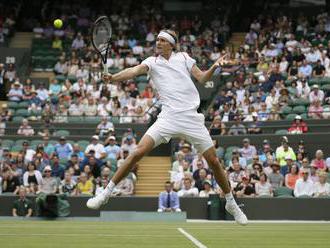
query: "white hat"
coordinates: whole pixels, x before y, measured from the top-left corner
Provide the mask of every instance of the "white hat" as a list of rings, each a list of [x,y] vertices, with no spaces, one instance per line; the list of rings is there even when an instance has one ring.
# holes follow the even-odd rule
[[[109,140],[116,140],[116,137],[115,136],[111,136],[110,135]]]
[[[301,120],[303,118],[299,115],[296,115],[295,118],[297,120]]]
[[[312,87],[313,89],[316,88],[318,89],[320,87],[316,84],[315,83]]]
[[[252,117],[258,117],[258,114],[255,112],[253,112],[252,115]]]
[[[44,172],[48,170],[48,171],[52,171],[52,170],[51,166],[47,165],[44,169],[43,172],[44,170]]]
[[[91,137],[93,138],[91,139],[94,139],[99,140],[99,136],[95,135]]]

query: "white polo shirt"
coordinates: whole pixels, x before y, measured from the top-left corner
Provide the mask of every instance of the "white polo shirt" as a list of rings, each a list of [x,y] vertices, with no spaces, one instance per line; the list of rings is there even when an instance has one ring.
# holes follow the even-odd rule
[[[93,144],[89,144],[86,148],[85,153],[89,153],[91,149],[95,151],[95,158],[99,159],[101,157],[102,153],[105,153],[105,149],[103,145],[99,143],[95,145]]]
[[[168,61],[163,56],[159,55],[157,57],[153,56],[147,58],[141,63],[148,66],[148,72],[160,96],[160,101],[162,105],[162,111],[161,115],[168,114],[173,114],[191,110],[197,110],[200,103],[200,97],[195,85],[191,78],[191,70],[196,61],[190,57],[187,53],[182,52],[172,53]]]

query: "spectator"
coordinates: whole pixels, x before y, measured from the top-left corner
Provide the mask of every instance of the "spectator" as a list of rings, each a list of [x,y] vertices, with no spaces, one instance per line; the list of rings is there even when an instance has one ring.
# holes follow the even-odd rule
[[[7,96],[9,100],[9,101],[20,102],[22,100],[23,96],[23,91],[19,82],[15,82],[14,85],[14,87],[10,89],[9,94],[8,92]]]
[[[103,144],[99,143],[99,137],[97,135],[93,135],[92,138],[91,144],[89,144],[86,148],[85,152],[85,156],[89,156],[88,155],[91,150],[94,150],[95,152],[95,158],[100,160],[104,159],[107,155],[104,147]]]
[[[22,125],[19,128],[17,132],[18,135],[29,136],[33,136],[35,134],[34,129],[30,126],[28,121],[27,119],[23,119],[22,121]]]
[[[205,180],[203,183],[204,190],[200,191],[199,193],[199,197],[209,197],[210,194],[215,194],[215,192],[212,187],[212,184],[210,180]]]
[[[260,121],[258,121],[258,114],[255,112],[253,112],[252,115],[253,120],[252,121],[249,125],[248,128],[248,133],[251,134],[258,134],[262,133],[261,125],[262,125]]]
[[[316,182],[314,185],[314,195],[315,197],[330,196],[330,185],[327,181],[328,175],[328,173],[324,171],[320,171],[319,174],[319,182]]]
[[[311,102],[311,104],[308,109],[308,116],[313,119],[324,119],[324,110],[322,106],[321,107],[321,102],[318,100],[314,100],[316,101]]]
[[[23,186],[19,188],[19,199],[15,200],[13,204],[12,215],[14,217],[22,216],[23,217],[31,217],[33,212],[32,206],[32,202],[28,199],[26,197],[26,190]]]
[[[264,173],[262,173],[259,178],[261,179],[257,182],[256,181],[255,187],[256,195],[259,196],[267,196],[271,197],[273,195],[272,190],[272,186],[267,180],[268,178],[266,174]]]
[[[55,147],[50,143],[49,142],[49,136],[44,136],[43,138],[43,142],[42,144],[44,148],[44,152],[49,156],[55,152]]]
[[[109,121],[108,117],[104,116],[103,115],[101,123],[97,125],[96,133],[98,133],[100,137],[104,137],[108,135],[110,131],[112,131],[114,130],[114,126],[112,122]]]
[[[288,130],[289,133],[292,134],[297,134],[306,133],[308,130],[307,123],[303,121],[300,115],[296,115],[295,119],[294,120],[291,125],[291,126]]]
[[[293,150],[288,144],[288,138],[285,136],[283,136],[282,139],[282,145],[276,149],[276,158],[279,162],[280,166],[282,167],[286,165],[286,157],[292,157],[290,158],[294,161],[296,161],[296,156]],[[282,169],[285,170],[286,168]]]
[[[44,84],[42,83],[40,83],[38,89],[36,90],[38,98],[44,103],[48,98],[49,100],[49,93],[47,89],[46,89]]]
[[[247,132],[246,128],[245,127],[241,122],[241,120],[240,116],[235,116],[235,122],[231,127],[228,133],[228,135],[232,135],[237,136],[237,135],[246,134]]]
[[[320,60],[318,60],[315,67],[313,69],[313,73],[312,73],[314,78],[321,78],[325,76],[325,67],[322,65]]]
[[[314,185],[312,181],[312,180],[309,179],[309,174],[308,170],[302,169],[302,173],[303,177],[297,180],[296,183],[294,190],[294,195],[295,197],[308,196],[312,196],[314,192]]]
[[[199,193],[197,188],[192,186],[192,183],[190,178],[184,178],[183,181],[183,187],[182,189],[178,191],[178,196],[181,197],[196,197],[200,194]]]
[[[314,158],[311,162],[311,166],[316,168],[318,169],[325,170],[327,168],[325,160],[322,158],[324,157],[323,152],[322,150],[317,150],[315,154],[315,160]]]
[[[232,164],[229,170],[230,171],[232,171],[229,174],[228,179],[233,190],[242,180],[242,178],[245,174],[244,170],[242,169],[240,164],[238,160],[238,158],[232,158]]]
[[[93,191],[94,187],[92,181],[90,180],[88,180],[86,173],[82,172],[81,173],[79,177],[79,183],[78,183],[75,191],[75,195],[93,195]]]
[[[323,102],[324,98],[324,92],[321,90],[320,90],[318,85],[316,84],[315,83],[312,87],[312,90],[309,95],[309,100],[311,103],[315,103],[313,102],[318,101]]]
[[[107,186],[109,181],[108,180],[107,178],[102,178],[101,181],[101,185],[98,185],[96,189],[95,194],[96,196],[100,194],[102,194],[102,193]]]
[[[59,61],[55,64],[54,71],[56,75],[66,75],[68,71],[68,65],[66,61],[65,62],[65,58],[64,56],[60,56],[59,59]]]
[[[29,162],[27,166],[27,171],[24,173],[23,178],[23,183],[24,187],[26,187],[27,192],[30,193],[34,194],[38,189],[38,185],[41,184],[42,180],[42,174],[37,170],[36,166],[33,162]]]
[[[179,172],[179,167],[183,165],[184,159],[184,153],[180,151],[178,153],[177,151],[176,158],[177,158],[172,164],[172,171],[175,172]]]
[[[52,176],[52,169],[50,166],[46,166],[43,171],[44,176],[41,182],[38,186],[38,191],[37,193],[51,194],[55,194],[57,191],[57,182],[55,178],[53,177]]]
[[[72,49],[76,50],[81,49],[85,47],[85,43],[83,38],[81,34],[82,33],[78,33],[75,39],[73,40],[72,44],[71,48],[72,46]]]
[[[76,183],[72,178],[71,174],[67,171],[68,172],[65,172],[64,178],[61,182],[59,188],[59,193],[62,194],[72,195],[74,192],[76,185]]]
[[[279,163],[275,161],[271,165],[272,171],[268,176],[269,182],[272,186],[273,191],[274,190],[278,188],[278,187],[282,187],[284,182],[284,178],[282,174],[280,172],[280,167]]]
[[[211,124],[209,129],[210,135],[225,135],[226,133],[226,127],[224,123],[222,121],[221,123],[221,119],[220,116],[216,116],[213,121],[212,124]]]
[[[136,145],[134,141],[133,136],[129,135],[128,135],[124,141],[124,142],[121,147],[122,151],[126,150],[130,153],[129,154],[136,148]]]
[[[60,159],[66,159],[68,160],[73,152],[73,148],[72,148],[71,144],[66,142],[66,138],[63,136],[61,136],[58,143],[55,146],[55,152],[59,158]]]
[[[2,176],[2,193],[12,193],[16,195],[19,191],[20,182],[18,177],[14,175],[10,167],[8,166],[7,168],[3,169]]]
[[[117,160],[120,156],[121,147],[116,144],[116,138],[115,136],[111,136],[107,139],[105,148],[104,148],[107,155],[107,159],[110,159]]]
[[[134,187],[133,180],[127,177],[126,177],[117,184],[113,192],[114,195],[119,196],[132,196],[134,193]]]
[[[177,193],[173,191],[173,187],[171,182],[170,181],[166,181],[168,182],[165,182],[165,191],[164,191],[159,194],[158,211],[159,212],[181,212],[178,194]]]
[[[234,194],[238,197],[254,197],[255,195],[255,190],[253,186],[250,182],[250,179],[248,175],[244,175],[242,178],[242,182],[238,183],[238,184],[234,189]]]
[[[54,154],[51,160],[51,163],[50,161],[52,171],[51,175],[56,178],[63,179],[64,177],[64,169],[60,164],[60,162],[59,157],[55,154]]]
[[[291,189],[294,189],[295,187],[296,182],[299,178],[299,168],[295,165],[294,165],[288,170],[290,171],[289,173],[285,175],[285,186]]]
[[[24,155],[24,162],[26,163],[32,161],[34,156],[35,156],[36,152],[36,151],[30,148],[29,149],[29,145],[28,141],[24,141],[22,144],[23,148],[22,151]]]
[[[248,138],[244,138],[243,141],[243,146],[239,151],[242,157],[246,159],[247,160],[252,160],[253,156],[257,154],[257,152],[255,146],[251,145],[250,144],[250,140]]]
[[[204,186],[203,184],[206,179],[208,179],[208,173],[206,169],[203,168],[199,169],[198,177],[193,178],[195,179],[195,186],[199,191],[204,190]]]

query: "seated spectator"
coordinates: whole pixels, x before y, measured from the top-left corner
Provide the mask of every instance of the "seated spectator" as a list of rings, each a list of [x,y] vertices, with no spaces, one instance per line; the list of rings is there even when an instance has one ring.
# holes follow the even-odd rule
[[[15,200],[13,204],[12,212],[12,216],[15,217],[21,216],[22,217],[31,217],[33,212],[32,206],[32,202],[28,199],[26,197],[26,190],[23,186],[19,188],[19,199]]]
[[[183,165],[184,160],[184,156],[183,152],[179,151],[178,153],[177,151],[176,158],[177,158],[172,164],[172,171],[175,172],[179,172],[179,167]]]
[[[199,192],[197,188],[192,186],[192,183],[190,178],[184,178],[183,181],[183,187],[182,189],[178,191],[178,196],[181,197],[197,197],[199,194]]]
[[[23,148],[22,147],[22,151],[24,155],[24,162],[26,163],[32,161],[35,155],[36,155],[36,151],[30,148],[29,145],[28,141],[24,141],[22,144]]]
[[[94,99],[90,97],[88,98],[88,102],[86,106],[85,104],[84,111],[85,116],[96,116],[97,114],[97,105],[95,103]]]
[[[92,175],[93,177],[94,178],[98,178],[100,175],[101,168],[103,163],[102,162],[102,161],[96,158],[95,159],[95,154],[94,150],[91,150],[81,163],[80,165],[80,169],[83,171],[84,171],[86,166],[89,166],[90,174],[85,171],[88,177],[88,180]]]
[[[315,197],[326,196],[330,196],[330,185],[327,181],[328,175],[328,173],[324,171],[320,171],[319,174],[319,182],[316,182],[314,185],[314,195]]]
[[[100,137],[104,137],[108,135],[111,130],[114,130],[114,126],[112,122],[111,123],[109,119],[107,119],[109,118],[105,116],[101,118],[103,119],[102,120],[100,124],[98,124],[96,131],[96,133],[98,133]]]
[[[247,131],[245,127],[241,122],[241,120],[240,116],[235,116],[234,121],[235,119],[235,122],[231,127],[228,132],[228,135],[233,135],[235,136],[245,134],[247,133]]]
[[[85,47],[85,43],[83,38],[81,34],[82,33],[78,33],[75,39],[73,40],[72,45],[71,44],[72,49],[77,50],[81,49]]]
[[[272,190],[272,185],[267,181],[268,179],[267,175],[264,173],[262,173],[259,178],[260,179],[259,181],[255,183],[255,188],[256,196],[267,196],[271,197],[273,195]]]
[[[119,159],[120,155],[121,149],[119,145],[118,146],[116,142],[116,138],[115,136],[111,136],[105,141],[104,150],[105,148],[105,153],[107,154],[106,158],[108,159],[112,159],[116,160]]]
[[[238,158],[234,157],[232,159],[232,164],[230,168],[229,169],[229,174],[228,179],[232,188],[232,189],[236,187],[238,183],[239,183],[242,181],[242,177],[243,177],[245,173],[240,164]]]
[[[299,66],[298,70],[298,74],[301,78],[302,77],[308,78],[312,76],[312,66],[310,64],[309,65],[307,60],[304,60],[302,64]]]
[[[44,152],[49,156],[54,153],[55,149],[54,144],[53,146],[50,142],[49,144],[49,136],[44,136],[43,138],[43,142],[42,144],[44,148]]]
[[[257,152],[255,146],[251,145],[250,144],[250,140],[248,138],[244,138],[243,141],[243,146],[239,151],[242,157],[246,159],[247,160],[252,160],[253,156],[257,154]]]
[[[299,178],[299,169],[296,165],[292,165],[294,166],[291,166],[290,171],[289,173],[285,175],[285,186],[291,189],[294,189],[295,187],[296,182]]]
[[[320,101],[316,100],[313,102],[312,102],[308,109],[308,116],[313,119],[324,119],[324,110],[322,106],[321,105]]]
[[[22,100],[23,96],[23,91],[19,82],[15,82],[14,85],[14,87],[10,89],[8,94],[7,95],[7,96],[9,100],[9,101],[20,102]]]
[[[173,187],[171,182],[170,181],[166,181],[168,182],[165,182],[165,191],[161,192],[159,195],[158,208],[158,212],[181,212],[179,198],[177,193],[173,191]]]
[[[41,182],[38,186],[38,192],[36,193],[52,194],[56,194],[57,190],[57,183],[56,178],[52,177],[52,170],[50,166],[46,166],[43,171],[44,176]]]
[[[23,119],[22,121],[22,125],[19,128],[17,132],[18,135],[29,136],[33,136],[35,132],[34,133],[34,129],[30,126],[28,121],[27,119]]]
[[[312,105],[315,101],[323,102],[324,98],[325,95],[323,91],[318,88],[320,87],[316,84],[315,83],[312,87],[311,92],[309,94],[309,100]]]
[[[36,90],[38,98],[44,103],[48,98],[49,100],[49,93],[47,89],[46,89],[44,84],[42,83],[40,83],[37,90]]]
[[[134,193],[134,187],[133,180],[127,177],[123,179],[116,185],[116,186],[113,192],[113,195],[120,196],[132,196]]]
[[[64,56],[60,56],[59,59],[59,61],[55,64],[54,69],[55,74],[58,75],[66,75],[68,72],[68,65],[66,61],[65,62],[65,58]]]
[[[212,124],[211,124],[209,129],[210,135],[225,135],[226,133],[226,127],[224,123],[222,121],[221,123],[221,119],[220,116],[216,116],[213,121]]]
[[[60,163],[59,157],[55,154],[54,154],[50,162],[51,167],[52,171],[52,176],[58,178],[63,179],[64,177],[64,169]]]
[[[209,197],[210,194],[216,194],[212,187],[212,184],[210,180],[205,180],[203,183],[204,190],[201,190],[199,193],[199,197]]]
[[[56,123],[67,123],[68,121],[68,112],[67,108],[63,105],[59,105],[59,107],[57,113],[55,114],[54,121]]]
[[[197,176],[194,178],[195,182],[194,188],[195,186],[199,191],[204,190],[204,186],[203,184],[206,179],[208,179],[208,171],[206,169],[202,168],[203,169],[199,169],[198,172],[199,172]]]
[[[309,174],[308,170],[302,169],[302,173],[303,177],[297,180],[296,183],[294,190],[294,195],[295,197],[308,196],[312,196],[314,192],[314,185],[312,181],[312,180],[309,179]]]
[[[79,182],[76,187],[75,191],[75,195],[93,195],[93,192],[94,186],[91,180],[88,180],[86,173],[82,172],[81,173],[79,177]]]
[[[207,162],[201,153],[197,153],[197,155],[193,160],[191,164],[192,170],[194,172],[198,169],[203,168],[207,170],[209,169],[208,163]],[[200,163],[201,163],[201,165],[197,165]]]
[[[36,166],[33,162],[29,162],[27,166],[27,171],[24,173],[23,178],[23,184],[25,188],[26,186],[27,193],[31,193],[34,194],[38,189],[38,185],[41,184],[42,178],[42,174],[37,170]]]
[[[76,185],[76,183],[72,178],[71,174],[67,171],[68,172],[65,172],[64,178],[61,182],[59,188],[59,193],[62,194],[72,195],[74,192]]]
[[[281,146],[277,147],[275,154],[276,154],[276,160],[279,161],[280,166],[286,166],[286,157],[292,157],[290,158],[294,161],[296,161],[296,157],[295,153],[291,147],[289,145],[288,138],[285,136],[283,136],[282,139]],[[285,167],[284,169],[286,169]]]
[[[322,65],[320,60],[317,60],[317,62],[313,69],[313,74],[312,72],[313,77],[320,78],[324,77],[325,73],[325,67]]]
[[[95,158],[100,160],[104,159],[107,155],[104,147],[103,144],[99,143],[99,136],[95,135],[91,137],[93,138],[92,139],[91,142],[86,148],[85,152],[85,156],[88,156],[90,151],[93,150],[95,153]]]
[[[297,134],[306,133],[308,130],[307,123],[303,121],[300,115],[296,115],[295,119],[294,120],[291,125],[291,126],[288,130],[289,133],[292,134]]]
[[[267,108],[267,104],[264,102],[262,102],[261,105],[261,107],[258,112],[258,120],[263,121],[267,121],[269,118],[269,112],[270,112]]]
[[[55,146],[55,152],[59,158],[60,159],[68,159],[70,158],[72,153],[73,153],[73,149],[71,145],[71,144],[66,142],[66,138],[63,136],[61,136],[58,143]]]
[[[255,112],[253,112],[252,115],[253,120],[252,121],[248,126],[248,133],[251,134],[258,134],[262,133],[261,127],[262,125],[260,121],[258,121],[258,114]]]
[[[284,177],[280,172],[280,166],[278,162],[274,161],[271,165],[272,172],[268,175],[269,182],[272,186],[273,191],[274,190],[278,188],[278,187],[282,187],[284,182]]]
[[[129,154],[135,149],[137,145],[136,146],[135,140],[132,135],[129,135],[125,138],[127,139],[123,139],[123,143],[121,147],[122,151],[126,150],[130,153]]]
[[[2,176],[2,193],[10,193],[17,194],[19,191],[20,182],[18,177],[14,175],[9,165],[8,167],[3,169]]]
[[[106,178],[103,178],[103,176],[100,182],[100,185],[97,185],[95,192],[95,196],[102,194],[105,189],[107,186],[109,182],[110,181]]]
[[[244,175],[242,178],[242,182],[238,183],[236,187],[234,189],[234,194],[238,197],[254,197],[255,195],[255,190],[253,186],[250,182],[250,179],[248,175]]]
[[[315,154],[315,160],[314,158],[311,162],[311,166],[314,167],[316,167],[318,169],[325,170],[327,168],[325,160],[322,158],[324,157],[323,152],[322,150],[317,150]]]

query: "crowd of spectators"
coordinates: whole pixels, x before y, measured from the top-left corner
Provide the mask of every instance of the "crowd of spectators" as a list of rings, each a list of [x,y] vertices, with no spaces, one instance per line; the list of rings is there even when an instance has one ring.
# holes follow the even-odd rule
[[[72,145],[67,141],[66,137],[59,137],[58,142],[54,145],[50,143],[48,135],[43,137],[43,142],[37,145],[36,149],[32,149],[28,141],[24,141],[18,152],[11,152],[0,143],[0,193],[6,193],[17,194],[23,188],[27,194],[40,194],[38,193],[50,194],[87,195],[92,195],[101,193],[113,175],[117,168],[121,166],[124,160],[136,145],[136,140],[133,132],[130,128],[124,135],[122,141],[117,142],[116,136],[105,136],[105,142],[101,143],[98,135],[92,136],[90,142],[84,150],[77,143]],[[136,180],[137,164],[130,174],[116,186],[115,195],[133,195]]]
[[[217,149],[217,154],[225,167],[232,191],[238,197],[261,197],[265,196],[270,197],[280,195],[283,189],[289,190],[288,196],[303,197],[330,197],[330,177],[328,173],[330,166],[330,157],[325,158],[322,150],[317,150],[315,154],[311,154],[306,148],[303,141],[300,142],[296,151],[292,148],[287,137],[283,135],[281,145],[276,147],[267,140],[263,141],[262,146],[257,147],[250,143],[248,138],[243,139],[242,147],[228,147],[225,154],[223,148],[216,145]],[[172,185],[179,197],[207,197],[211,194],[219,194],[223,197],[223,193],[215,181],[213,174],[206,161],[201,154],[196,153],[191,145],[182,140],[177,145],[176,160],[172,163],[171,178]]]
[[[261,15],[252,22],[243,42],[236,53],[226,52],[232,64],[241,64],[241,68],[225,85],[219,92],[212,107],[208,112],[207,121],[214,122],[224,130],[226,122],[236,120],[240,122],[256,122],[261,126],[262,122],[276,120],[285,119],[288,114],[296,113],[302,115],[297,119],[329,119],[329,113],[330,93],[329,89],[330,81],[330,50],[329,34],[330,18],[326,12],[312,18],[300,14],[295,20],[283,15],[274,17]],[[247,129],[242,128],[228,134],[246,134]],[[293,106],[304,105],[299,108],[291,110],[292,102]],[[230,130],[230,125],[226,130]]]

